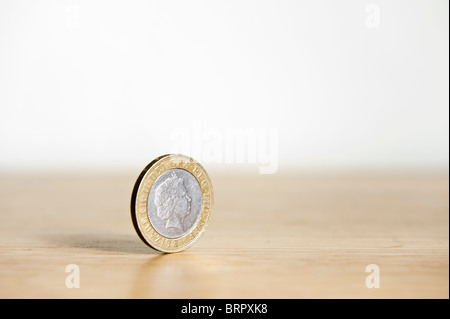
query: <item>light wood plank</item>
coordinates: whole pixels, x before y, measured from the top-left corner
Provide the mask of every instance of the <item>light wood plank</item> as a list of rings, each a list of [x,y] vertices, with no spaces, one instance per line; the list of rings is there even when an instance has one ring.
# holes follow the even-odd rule
[[[175,254],[160,254],[152,251],[139,240],[132,227],[129,210],[130,196],[135,176],[65,176],[36,177],[2,176],[0,180],[0,298],[449,298],[449,200],[448,175],[432,176],[370,176],[244,175],[225,175],[212,173],[211,177],[215,188],[215,207],[212,220],[204,236],[189,250]],[[380,289],[368,289],[365,285],[367,264],[377,264],[381,270]],[[80,268],[80,288],[68,289],[65,285],[67,264],[77,264]]]

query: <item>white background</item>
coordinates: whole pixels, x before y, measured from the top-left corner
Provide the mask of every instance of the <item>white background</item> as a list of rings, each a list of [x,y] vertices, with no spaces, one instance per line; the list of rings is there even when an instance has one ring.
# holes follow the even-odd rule
[[[154,157],[169,152],[174,142],[170,137],[176,127],[190,130],[196,120],[205,127],[222,130],[228,127],[253,128],[278,128],[279,172],[291,169],[350,169],[431,170],[448,169],[449,141],[449,3],[445,0],[399,1],[247,1],[2,1],[0,5],[0,173],[39,170],[116,169],[141,168]],[[379,28],[368,28],[367,21],[372,3],[379,9]]]

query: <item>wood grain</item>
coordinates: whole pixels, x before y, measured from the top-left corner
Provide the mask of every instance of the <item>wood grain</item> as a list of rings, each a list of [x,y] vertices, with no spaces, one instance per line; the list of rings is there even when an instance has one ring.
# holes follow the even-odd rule
[[[136,175],[104,176],[2,176],[0,180],[0,298],[449,298],[449,202],[448,175],[383,176],[343,175],[328,176],[284,175],[225,175],[212,173],[211,177],[215,188],[215,207],[210,225],[201,239],[189,250],[174,254],[160,254],[151,250],[140,241],[132,226],[129,209],[130,195]],[[380,267],[380,288],[367,289],[365,268],[370,263]],[[80,288],[66,288],[67,264],[77,264],[80,268]]]

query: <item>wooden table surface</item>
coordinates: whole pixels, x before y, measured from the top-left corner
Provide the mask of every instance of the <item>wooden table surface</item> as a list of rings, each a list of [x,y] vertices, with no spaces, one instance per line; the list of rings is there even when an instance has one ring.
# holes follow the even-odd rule
[[[136,176],[129,174],[110,176],[79,175],[75,176],[0,176],[0,298],[449,298],[449,175],[336,175],[332,176],[296,175],[227,175],[211,172],[215,193],[215,206],[211,222],[206,232],[195,245],[186,251],[174,254],[162,254],[154,252],[141,242],[132,226],[129,209],[130,195]],[[66,267],[69,263],[78,265],[80,272],[80,288],[66,288]],[[366,288],[366,267],[374,263],[380,268],[380,288]]]

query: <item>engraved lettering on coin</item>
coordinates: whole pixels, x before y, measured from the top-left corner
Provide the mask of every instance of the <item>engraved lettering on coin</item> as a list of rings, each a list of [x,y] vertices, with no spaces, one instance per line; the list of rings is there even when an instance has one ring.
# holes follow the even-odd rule
[[[194,176],[188,171],[181,169],[172,169],[161,175],[154,183],[149,193],[147,204],[149,220],[156,231],[163,236],[169,238],[178,238],[190,232],[194,227],[200,214],[202,205],[202,194],[200,186]]]

